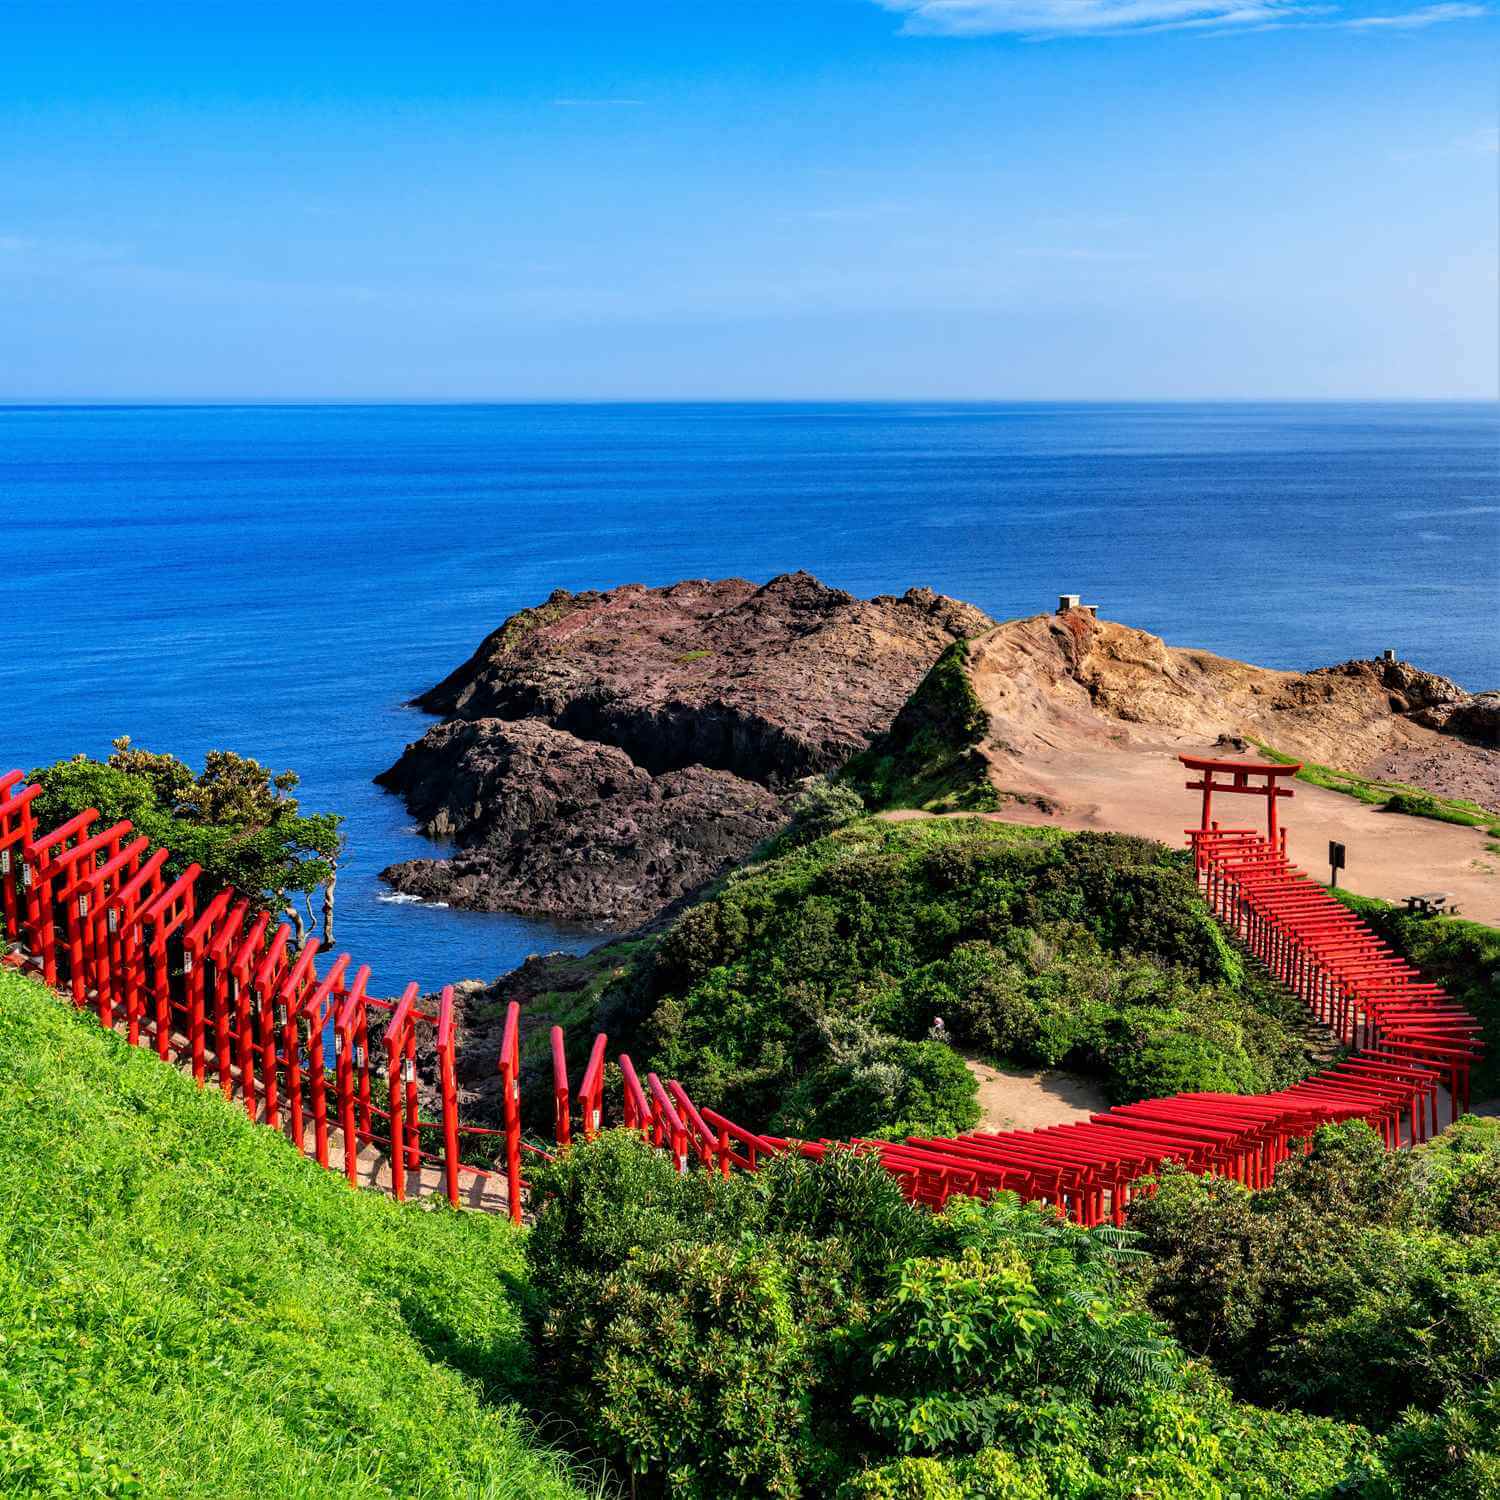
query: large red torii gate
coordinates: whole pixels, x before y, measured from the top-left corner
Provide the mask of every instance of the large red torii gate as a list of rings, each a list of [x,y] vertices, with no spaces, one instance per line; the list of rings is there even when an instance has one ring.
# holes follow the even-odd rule
[[[1203,791],[1200,829],[1206,831],[1212,827],[1212,800],[1214,792],[1256,795],[1265,798],[1267,807],[1267,838],[1274,845],[1279,843],[1277,799],[1293,797],[1293,788],[1280,783],[1295,776],[1302,767],[1300,762],[1278,763],[1207,758],[1183,754],[1178,758],[1186,768],[1200,773],[1200,779],[1186,782],[1187,789]],[[1216,779],[1219,775],[1229,779]]]

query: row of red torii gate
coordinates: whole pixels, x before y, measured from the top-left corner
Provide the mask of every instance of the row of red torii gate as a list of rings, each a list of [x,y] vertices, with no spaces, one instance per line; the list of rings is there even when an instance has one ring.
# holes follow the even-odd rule
[[[522,1015],[509,1004],[499,1058],[504,1125],[491,1129],[460,1121],[453,987],[428,1008],[414,983],[395,1001],[368,994],[369,969],[341,953],[318,972],[319,942],[296,945],[258,898],[228,888],[207,893],[197,864],[173,874],[170,851],[150,848],[126,820],[106,826],[93,808],[43,832],[32,816],[39,790],[16,771],[0,777],[0,885],[10,962],[30,968],[126,1039],[184,1067],[355,1185],[384,1187],[399,1199],[427,1192],[522,1219],[527,1164],[604,1127],[607,1038],[597,1035],[577,1089],[571,1089],[561,1028],[550,1028],[551,1140],[526,1139],[521,1125]],[[1361,1118],[1392,1147],[1424,1139],[1438,1127],[1442,1095],[1453,1120],[1465,1107],[1481,1041],[1478,1023],[1290,860],[1276,810],[1299,766],[1182,756],[1203,799],[1200,826],[1187,831],[1197,878],[1214,916],[1350,1050],[1344,1060],[1288,1089],[1255,1097],[1203,1092],[1137,1102],[1054,1127],[900,1141],[797,1141],[753,1131],[694,1101],[677,1081],[639,1072],[621,1053],[618,1122],[671,1153],[678,1169],[755,1170],[766,1157],[790,1151],[817,1158],[838,1147],[876,1154],[913,1201],[940,1208],[952,1195],[1013,1191],[1086,1224],[1122,1220],[1134,1186],[1170,1160],[1259,1188],[1320,1124]],[[1214,821],[1213,797],[1239,794],[1265,799],[1265,832]]]

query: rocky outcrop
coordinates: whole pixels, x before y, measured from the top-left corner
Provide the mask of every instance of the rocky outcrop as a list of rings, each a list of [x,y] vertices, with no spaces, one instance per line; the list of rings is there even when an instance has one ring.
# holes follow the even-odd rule
[[[923,589],[863,601],[798,572],[759,586],[741,580],[693,581],[658,590],[634,585],[606,592],[554,593],[544,604],[509,619],[456,671],[414,703],[445,717],[376,780],[401,794],[426,832],[458,844],[455,856],[393,865],[382,876],[399,890],[464,906],[622,925],[643,920],[733,864],[782,823],[800,779],[835,769],[885,729],[941,651],[992,623],[979,610]]]
[[[1500,748],[1500,691],[1488,691],[1471,697],[1465,694],[1458,700],[1447,700],[1422,710],[1413,715],[1417,722],[1460,736],[1477,744]]]
[[[536,720],[485,719],[444,723],[413,745],[385,777],[405,789],[408,804],[430,834],[460,836],[465,850],[450,859],[421,859],[391,867],[385,878],[401,892],[471,908],[554,917],[582,916],[614,925],[632,922],[700,886],[782,824],[782,798],[764,787],[722,771],[693,766],[653,776],[616,747],[585,741]]]
[[[1494,805],[1500,798],[1500,759],[1495,753],[1500,694],[1471,695],[1456,683],[1403,662],[1358,660],[1305,672],[1271,670],[1200,651],[1168,646],[1157,636],[1075,610],[1007,622],[969,643],[969,680],[990,718],[983,748],[996,786],[1026,787],[1027,755],[1047,755],[1060,749],[1167,743],[1174,738],[1242,745],[1265,744],[1310,761],[1358,773],[1405,780],[1433,791]]]

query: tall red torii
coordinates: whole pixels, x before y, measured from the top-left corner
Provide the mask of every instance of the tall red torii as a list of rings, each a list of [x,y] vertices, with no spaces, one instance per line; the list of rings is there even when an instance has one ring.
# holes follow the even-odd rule
[[[1201,829],[1206,831],[1212,827],[1212,799],[1214,792],[1248,794],[1264,797],[1267,805],[1267,837],[1274,846],[1278,841],[1277,799],[1293,797],[1292,787],[1280,783],[1293,777],[1302,768],[1300,762],[1280,764],[1267,762],[1231,760],[1179,755],[1180,761],[1187,769],[1201,773],[1201,779],[1187,781],[1186,789],[1203,791]],[[1216,780],[1216,773],[1222,773],[1228,780]]]

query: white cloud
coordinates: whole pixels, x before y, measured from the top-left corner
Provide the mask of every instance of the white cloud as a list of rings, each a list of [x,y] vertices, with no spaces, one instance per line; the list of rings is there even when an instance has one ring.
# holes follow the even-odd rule
[[[1174,29],[1255,30],[1287,26],[1344,26],[1366,29],[1417,29],[1446,21],[1471,18],[1489,13],[1485,5],[1449,1],[1389,15],[1341,17],[1339,5],[1313,0],[875,0],[881,7],[906,17],[902,30],[910,34],[958,37],[1005,34],[1032,36],[1106,35]]]
[[[1475,18],[1487,13],[1483,5],[1464,3],[1439,3],[1403,13],[1352,18],[1341,23],[1350,28],[1359,29],[1370,28],[1417,29],[1450,20]]]

